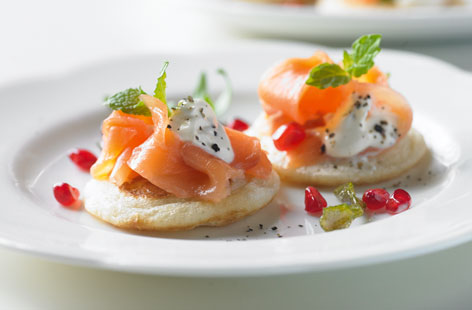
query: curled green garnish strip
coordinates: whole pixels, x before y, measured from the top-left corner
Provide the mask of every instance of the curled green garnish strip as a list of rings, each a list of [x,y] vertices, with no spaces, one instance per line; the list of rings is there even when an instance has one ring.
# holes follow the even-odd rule
[[[169,106],[167,105],[166,94],[166,71],[169,64],[169,62],[165,61],[162,68],[159,76],[157,80],[156,86],[154,92],[154,97],[158,99],[166,105],[168,109],[168,113],[170,116],[171,111]]]
[[[213,101],[210,96],[208,92],[207,79],[206,73],[202,72],[198,81],[198,83],[193,93],[193,97],[195,98],[199,98],[204,100],[211,106],[214,111],[215,107]]]
[[[105,104],[109,107],[114,110],[119,110],[125,113],[137,115],[152,116],[149,110],[143,102],[138,98],[142,94],[148,94],[143,91],[141,87],[137,88],[130,88],[117,93],[111,96],[105,97]],[[166,105],[166,70],[168,66],[169,62],[164,62],[164,63],[157,81],[156,87],[154,91],[154,97],[160,100]]]
[[[356,217],[350,206],[346,204],[342,204],[340,205],[327,207],[323,209],[323,214],[320,219],[320,224],[324,231],[329,231],[347,228],[349,227],[351,223]]]
[[[218,116],[224,114],[228,109],[231,103],[232,99],[232,89],[231,82],[227,74],[224,70],[220,68],[217,71],[218,74],[222,76],[225,82],[225,88],[214,102],[209,94],[206,73],[202,72],[200,76],[199,81],[193,93],[193,97],[202,99],[206,101],[213,109]]]
[[[214,105],[215,107],[215,112],[217,115],[221,115],[225,113],[228,109],[232,101],[232,86],[228,74],[221,68],[217,70],[217,73],[221,75],[223,78],[225,82],[225,87],[216,100]]]
[[[364,213],[365,203],[356,196],[354,186],[351,182],[337,187],[334,191],[335,196],[344,204],[335,206],[331,206],[323,209],[323,213],[320,222],[322,228],[326,231],[330,231],[338,229],[343,229],[349,227],[351,223],[354,219],[363,215]]]
[[[320,89],[324,89],[330,87],[337,87],[346,84],[354,77],[359,77],[367,73],[374,65],[374,58],[380,51],[380,45],[382,36],[379,34],[370,34],[358,38],[352,45],[352,49],[351,54],[344,50],[343,57],[343,65],[344,69],[338,65],[334,64],[323,63],[312,69],[306,82],[307,85],[314,86]]]

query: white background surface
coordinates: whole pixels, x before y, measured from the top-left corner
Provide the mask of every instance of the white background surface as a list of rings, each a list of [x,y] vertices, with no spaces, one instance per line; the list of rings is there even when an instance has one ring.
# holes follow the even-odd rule
[[[368,267],[301,275],[260,278],[227,279],[175,278],[127,274],[62,265],[4,249],[0,249],[0,308],[20,309],[105,308],[124,309],[128,308],[193,309],[299,309],[303,308],[324,309],[466,309],[472,308],[472,269],[470,263],[472,244],[470,243],[449,250],[416,258]],[[82,65],[120,56],[161,50],[190,49],[217,44],[223,44],[242,35],[228,32],[201,15],[194,15],[194,10],[162,1],[40,1],[28,1],[0,2],[0,81],[2,85],[47,74],[66,72]],[[439,40],[421,44],[406,41],[391,47],[426,53],[472,70],[472,40]]]

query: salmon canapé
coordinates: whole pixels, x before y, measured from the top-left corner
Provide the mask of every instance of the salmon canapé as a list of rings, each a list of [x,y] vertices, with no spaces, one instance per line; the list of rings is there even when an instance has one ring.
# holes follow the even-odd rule
[[[283,150],[288,158],[290,167],[296,167],[313,165],[330,158],[347,158],[358,155],[369,154],[379,154],[393,147],[409,132],[412,122],[412,110],[404,97],[389,87],[387,76],[376,66],[371,67],[365,74],[351,79],[343,85],[321,89],[307,84],[306,82],[313,68],[322,64],[334,64],[326,53],[318,51],[312,57],[287,59],[271,68],[264,74],[259,85],[258,92],[264,111],[267,130],[264,134],[270,136],[285,124],[296,122],[305,132],[306,139],[292,148]]]
[[[115,110],[103,123],[103,150],[98,160],[91,170],[92,176],[98,180],[107,180],[118,186],[131,181],[139,176],[163,190],[179,198],[198,198],[209,201],[217,202],[231,194],[231,184],[235,181],[247,178],[268,178],[272,172],[272,167],[264,151],[262,151],[258,139],[246,135],[228,128],[224,129],[234,152],[234,159],[230,162],[226,162],[192,143],[183,140],[171,129],[167,106],[159,100],[149,95],[141,95],[140,98],[151,112],[151,116],[134,115]],[[220,149],[212,145],[216,153]]]

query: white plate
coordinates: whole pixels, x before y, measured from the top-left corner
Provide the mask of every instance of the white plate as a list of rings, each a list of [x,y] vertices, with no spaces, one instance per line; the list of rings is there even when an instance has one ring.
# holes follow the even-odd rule
[[[168,234],[149,234],[123,231],[102,223],[84,211],[73,211],[60,207],[52,197],[53,183],[67,181],[81,189],[90,176],[79,171],[66,157],[68,150],[75,147],[84,147],[98,152],[96,144],[100,140],[99,125],[108,112],[101,105],[102,96],[124,88],[141,85],[150,91],[163,60],[171,60],[168,75],[169,97],[178,98],[191,93],[200,69],[213,71],[216,67],[224,67],[232,78],[236,96],[230,114],[253,120],[260,110],[256,93],[257,82],[262,72],[275,61],[289,56],[308,56],[315,50],[314,46],[276,43],[256,44],[243,43],[218,50],[196,52],[192,54],[163,54],[135,56],[85,67],[80,71],[0,89],[2,140],[0,157],[9,171],[0,177],[0,191],[3,202],[0,211],[0,244],[68,263],[133,272],[180,275],[230,276],[275,274],[332,269],[398,259],[449,247],[472,238],[471,183],[472,179],[471,106],[469,102],[472,76],[440,61],[418,55],[385,50],[378,58],[378,64],[392,75],[390,83],[410,100],[415,112],[415,125],[424,135],[433,153],[431,161],[400,179],[383,184],[390,188],[399,182],[411,192],[414,203],[412,209],[397,216],[374,217],[368,224],[361,218],[349,229],[327,233],[321,232],[317,218],[306,214],[303,209],[303,188],[285,186],[272,204],[260,212],[238,223],[222,228],[201,228],[188,232]],[[217,89],[223,84],[213,73],[209,82]],[[324,193],[330,203],[336,203],[333,195],[326,189]],[[340,51],[329,51],[337,56]]]
[[[198,3],[204,10],[210,13],[208,18],[214,18],[219,22],[232,28],[247,33],[266,36],[328,41],[345,40],[350,42],[355,38],[367,33],[380,33],[390,41],[398,41],[411,39],[424,40],[447,38],[472,37],[472,5],[456,7],[425,7],[390,9],[368,9],[342,10],[322,9],[312,6],[294,7],[253,3],[248,3],[238,0],[206,0]]]

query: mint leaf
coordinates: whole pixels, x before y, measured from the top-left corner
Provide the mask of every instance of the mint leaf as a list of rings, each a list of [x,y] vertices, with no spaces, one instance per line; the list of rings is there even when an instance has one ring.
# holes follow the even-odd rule
[[[314,86],[320,89],[325,89],[329,87],[336,87],[348,83],[351,79],[350,75],[337,64],[323,63],[312,69],[306,82],[305,83],[309,85]]]
[[[157,80],[157,83],[154,92],[154,97],[158,99],[165,104],[167,104],[166,99],[166,70],[170,62],[166,61],[165,61],[162,66],[160,74]]]
[[[225,82],[225,88],[221,94],[220,94],[216,100],[214,105],[215,111],[217,115],[221,115],[226,112],[231,104],[232,100],[232,87],[231,82],[227,73],[221,68],[217,70],[217,73],[221,75],[223,78]]]
[[[146,94],[140,87],[138,88],[130,88],[112,95],[105,98],[105,104],[109,106],[112,110],[119,110],[125,113],[139,115],[152,116],[149,110],[143,102],[138,97],[142,94]]]
[[[105,98],[105,104],[109,107],[114,110],[119,110],[125,113],[137,115],[152,116],[149,110],[145,104],[138,98],[142,94],[147,94],[140,88],[130,88],[112,95]],[[154,97],[158,99],[167,105],[166,98],[166,70],[170,62],[166,61],[164,63],[159,76],[157,80],[157,84],[154,93]]]
[[[373,34],[367,35],[361,37],[354,42],[352,46],[352,53],[350,54],[344,51],[344,58],[343,63],[345,70],[355,77],[359,77],[367,73],[369,69],[374,66],[374,59],[376,55],[380,52],[380,45],[382,36],[379,34]]]
[[[351,67],[353,64],[353,60],[352,58],[347,51],[344,50],[343,55],[343,66],[345,69]]]

